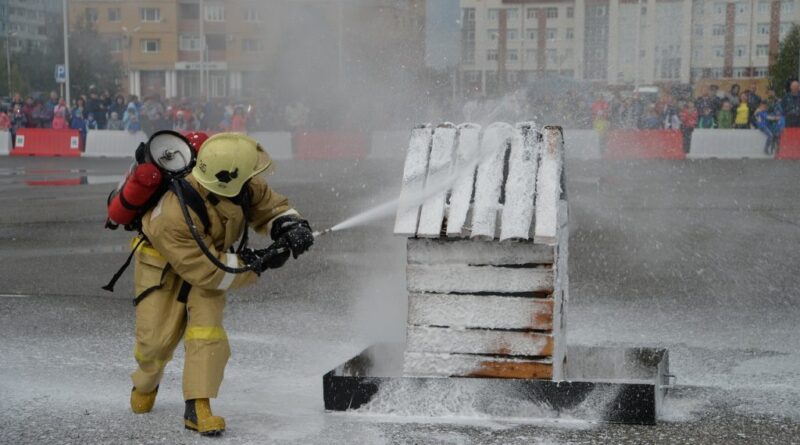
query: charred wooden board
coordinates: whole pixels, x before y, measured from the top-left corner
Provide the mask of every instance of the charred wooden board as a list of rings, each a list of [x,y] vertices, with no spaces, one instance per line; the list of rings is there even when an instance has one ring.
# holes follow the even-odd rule
[[[472,328],[511,329],[549,331],[553,329],[553,319],[554,299],[543,299],[504,296],[478,295],[427,294],[413,293],[409,295],[409,306],[408,321],[409,325],[424,325]]]
[[[532,295],[537,292],[549,293],[553,291],[554,280],[552,266],[543,266],[528,268],[485,266],[471,266],[460,264],[427,265],[417,264],[408,264],[407,269],[407,284],[409,292],[452,293],[474,293],[478,292],[495,293],[528,293]]]
[[[546,333],[480,329],[464,329],[422,326],[409,326],[407,334],[407,351],[414,352],[466,354],[482,354],[498,356],[545,357],[551,356],[553,351],[553,337]]]
[[[473,377],[529,379],[552,379],[552,364],[550,360],[544,359],[539,360],[510,358],[484,355],[422,353],[406,351],[403,372],[407,376]]]
[[[553,246],[528,242],[507,241],[499,243],[495,241],[465,240],[434,240],[409,238],[407,242],[408,264],[455,264],[478,265],[529,265],[554,264],[554,250]]]

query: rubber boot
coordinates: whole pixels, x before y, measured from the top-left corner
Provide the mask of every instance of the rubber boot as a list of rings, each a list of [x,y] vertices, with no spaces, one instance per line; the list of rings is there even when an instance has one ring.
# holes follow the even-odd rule
[[[209,399],[195,399],[186,401],[184,420],[185,428],[199,432],[202,436],[213,436],[220,435],[225,429],[225,421],[223,417],[213,415],[211,409]]]
[[[130,402],[133,413],[138,414],[142,414],[150,412],[153,408],[156,398],[158,390],[158,387],[153,391],[149,393],[141,393],[137,391],[135,387],[134,387],[131,392]]]

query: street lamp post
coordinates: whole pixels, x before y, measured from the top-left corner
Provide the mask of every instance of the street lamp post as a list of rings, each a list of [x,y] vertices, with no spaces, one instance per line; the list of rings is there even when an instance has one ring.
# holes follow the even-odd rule
[[[9,33],[8,22],[6,22],[6,40],[5,44],[6,48],[7,75],[8,91],[9,98],[12,94],[11,64],[10,41],[11,33]]]
[[[132,36],[142,28],[139,26],[135,27],[133,30],[129,31],[126,26],[122,26],[121,29],[123,33],[124,37],[125,44],[127,45],[127,57],[125,57],[125,68],[128,75],[130,94],[134,94],[134,88],[132,84],[131,76],[131,72],[130,65],[131,67],[132,49]]]
[[[70,74],[69,57],[68,34],[68,27],[69,23],[68,18],[68,0],[62,0],[63,24],[64,55],[65,65],[65,98],[68,107],[71,103],[70,84]]]

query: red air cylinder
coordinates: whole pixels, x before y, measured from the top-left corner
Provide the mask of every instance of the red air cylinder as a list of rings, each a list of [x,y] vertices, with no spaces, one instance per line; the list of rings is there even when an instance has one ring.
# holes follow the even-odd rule
[[[118,225],[126,225],[131,223],[137,215],[141,207],[145,205],[158,190],[162,181],[162,175],[158,168],[153,164],[149,163],[145,163],[136,166],[126,179],[123,185],[113,197],[108,206],[108,217],[111,222]]]

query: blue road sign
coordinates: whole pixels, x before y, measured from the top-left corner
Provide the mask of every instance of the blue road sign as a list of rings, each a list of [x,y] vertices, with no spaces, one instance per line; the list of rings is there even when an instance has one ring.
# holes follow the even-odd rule
[[[55,81],[58,83],[65,83],[66,81],[66,70],[64,65],[58,64],[60,65],[56,65],[55,70]]]

